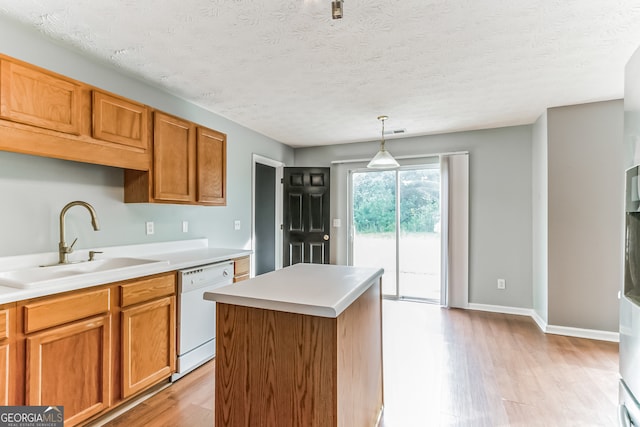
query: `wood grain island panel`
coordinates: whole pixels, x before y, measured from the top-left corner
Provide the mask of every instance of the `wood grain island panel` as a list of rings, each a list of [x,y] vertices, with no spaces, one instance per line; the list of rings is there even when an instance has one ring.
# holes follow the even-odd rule
[[[364,286],[358,282],[363,277],[349,274],[361,269],[325,265],[310,267],[315,272],[328,270],[323,277],[337,280],[343,277],[344,283],[327,284],[329,288],[342,289],[346,297],[355,299],[334,317],[257,307],[247,298],[248,306],[237,300],[233,303],[217,303],[217,344],[215,398],[215,425],[231,427],[252,425],[287,427],[301,426],[310,427],[369,427],[378,424],[383,405],[381,311],[380,270],[373,273],[373,277],[365,275],[367,282]],[[290,281],[296,277],[291,268],[305,276],[310,272],[309,267],[291,266],[284,273],[274,272],[259,277],[271,275],[266,281],[253,279],[230,286],[235,287],[246,286],[238,292],[248,295],[252,286],[258,285],[263,293],[270,282],[282,286],[281,276]],[[290,286],[316,287],[316,282],[302,279]],[[211,292],[204,297],[214,300],[216,292]],[[222,289],[221,293],[232,292],[227,287]],[[313,295],[319,289],[307,289]],[[266,301],[257,305],[268,306]],[[349,293],[356,288],[356,295]],[[307,306],[301,311],[309,311]]]

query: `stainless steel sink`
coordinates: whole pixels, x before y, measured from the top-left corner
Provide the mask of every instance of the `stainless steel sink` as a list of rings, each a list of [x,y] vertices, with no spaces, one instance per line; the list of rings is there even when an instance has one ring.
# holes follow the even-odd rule
[[[122,257],[118,258],[107,258],[98,260],[48,266],[26,268],[9,271],[0,272],[0,286],[6,286],[25,289],[61,284],[73,284],[81,282],[94,280],[100,277],[110,280],[120,280],[122,274],[128,273],[152,274],[157,266],[169,263],[168,262],[148,259]]]

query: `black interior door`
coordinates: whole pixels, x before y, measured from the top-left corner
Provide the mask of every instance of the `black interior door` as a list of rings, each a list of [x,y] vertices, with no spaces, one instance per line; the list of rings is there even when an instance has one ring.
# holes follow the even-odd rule
[[[283,174],[283,199],[284,203],[283,214],[283,266],[287,266],[302,262],[306,263],[329,264],[329,251],[330,211],[329,207],[330,193],[330,168],[321,168],[285,167]]]
[[[279,253],[279,248],[276,247],[276,168],[259,163],[255,163],[255,194],[254,198],[255,208],[255,245],[254,249],[255,269],[255,276],[274,271],[276,267],[276,249]]]

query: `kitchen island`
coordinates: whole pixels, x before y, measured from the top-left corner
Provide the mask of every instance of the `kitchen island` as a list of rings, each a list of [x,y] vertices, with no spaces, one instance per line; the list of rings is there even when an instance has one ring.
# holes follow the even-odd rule
[[[310,426],[373,427],[379,422],[383,405],[382,368],[381,296],[380,282],[383,270],[331,265],[297,264],[290,267],[205,293],[204,298],[218,303],[216,325],[217,345],[215,393],[215,425],[220,427],[251,426]]]

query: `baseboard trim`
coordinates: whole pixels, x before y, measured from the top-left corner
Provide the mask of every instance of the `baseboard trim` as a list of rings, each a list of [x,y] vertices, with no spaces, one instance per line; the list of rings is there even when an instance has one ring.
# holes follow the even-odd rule
[[[559,335],[590,339],[613,342],[619,342],[619,333],[608,331],[549,325],[540,317],[536,311],[532,309],[504,306],[469,303],[467,309],[507,314],[522,315],[531,317],[543,333],[550,334]]]
[[[494,305],[481,304],[473,303],[469,303],[466,308],[472,310],[492,312],[507,314],[521,315],[533,317],[533,310],[524,308],[513,307]]]
[[[619,342],[619,333],[615,332],[587,329],[569,327],[550,325],[548,325],[544,333],[568,336],[613,342]]]

